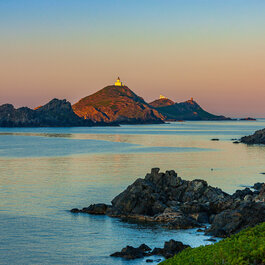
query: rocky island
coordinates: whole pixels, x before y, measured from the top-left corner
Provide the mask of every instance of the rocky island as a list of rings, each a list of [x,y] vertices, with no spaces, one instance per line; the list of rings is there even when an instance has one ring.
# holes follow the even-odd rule
[[[84,126],[92,126],[93,122],[90,120],[85,120],[77,116],[73,111],[70,103],[65,100],[53,99],[45,105],[39,107],[35,109],[31,109],[26,107],[16,109],[13,105],[9,104],[5,104],[0,106],[0,127],[61,127]]]
[[[161,113],[154,109],[145,102],[144,99],[135,94],[135,93],[126,86],[123,85],[118,79],[115,85],[111,85],[106,87],[91,95],[83,98],[73,105],[73,109],[76,114],[80,117],[85,119],[89,119],[95,122],[103,122],[107,123],[114,122],[121,124],[148,124],[163,123],[165,118]]]
[[[224,116],[220,116],[212,114],[206,111],[192,98],[191,99],[184,102],[178,103],[175,102],[163,96],[160,96],[160,99],[158,99],[150,103],[149,104],[159,112],[166,117],[166,120],[231,120],[231,119]]]
[[[121,82],[119,77],[114,85],[109,85],[95,93],[81,99],[76,103],[71,106],[69,102],[65,100],[54,99],[45,105],[32,109],[25,107],[16,109],[13,105],[9,104],[0,105],[0,127],[61,127],[84,126],[100,126],[126,124],[160,124],[166,121],[187,120],[223,120],[230,119],[223,116],[217,116],[209,113],[202,109],[193,99],[180,103],[176,103],[162,96],[159,99],[147,104],[144,99],[136,94]]]

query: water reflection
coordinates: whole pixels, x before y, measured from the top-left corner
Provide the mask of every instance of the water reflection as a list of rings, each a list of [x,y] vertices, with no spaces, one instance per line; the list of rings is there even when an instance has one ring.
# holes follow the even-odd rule
[[[265,171],[265,146],[234,145],[230,140],[244,134],[249,134],[257,128],[265,127],[265,121],[256,122],[222,123],[198,122],[181,124],[169,124],[149,126],[122,126],[118,128],[44,128],[0,129],[0,180],[1,184],[0,201],[0,238],[3,246],[0,250],[0,264],[91,264],[95,265],[110,264],[128,264],[132,265],[146,264],[144,260],[130,262],[109,258],[109,254],[129,244],[137,246],[141,243],[146,243],[152,247],[161,247],[164,241],[173,238],[195,246],[206,243],[204,235],[196,235],[193,230],[185,231],[169,231],[157,226],[150,226],[134,223],[124,223],[119,220],[102,216],[72,215],[66,210],[76,207],[83,207],[96,202],[110,203],[113,198],[136,179],[144,176],[153,167],[159,167],[163,170],[174,169],[183,179],[203,178],[211,185],[220,187],[229,193],[242,186],[249,186],[256,182],[264,181],[265,175],[259,174]],[[213,142],[209,139],[218,137],[219,142]]]

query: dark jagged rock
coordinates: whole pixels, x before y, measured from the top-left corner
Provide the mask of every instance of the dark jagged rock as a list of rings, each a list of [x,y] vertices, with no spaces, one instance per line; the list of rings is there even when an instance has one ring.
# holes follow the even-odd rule
[[[7,104],[0,106],[0,126],[3,127],[51,127],[86,126],[90,126],[94,123],[90,120],[85,120],[77,116],[73,111],[70,103],[65,100],[52,99],[49,103],[34,110],[26,107],[15,109],[13,105]]]
[[[82,209],[73,208],[71,211],[73,213],[86,213],[98,215],[105,215],[107,210],[110,208],[111,208],[111,206],[104,204],[93,204],[88,207],[86,207]]]
[[[121,215],[145,215],[153,217],[155,220],[168,222],[175,215],[177,218],[184,213],[190,214],[207,209],[209,203],[228,199],[229,195],[223,192],[219,189],[208,186],[207,182],[203,180],[196,180],[190,181],[182,180],[173,170],[160,173],[158,168],[153,168],[150,174],[146,175],[145,179],[138,179],[124,191],[112,200],[112,210],[107,214],[111,215],[117,215],[117,213]],[[190,207],[190,211],[184,210],[183,204],[186,203],[187,208],[192,201],[196,201],[195,204],[202,204],[201,208]],[[172,209],[169,212],[167,208]]]
[[[124,248],[119,252],[116,252],[110,255],[110,256],[115,257],[121,257],[127,259],[131,259],[144,258],[142,257],[147,256],[149,250],[150,252],[151,249],[149,247],[144,244],[136,248],[132,247],[133,246],[128,246]],[[144,245],[144,249],[142,246]],[[146,250],[147,248],[148,250]]]
[[[258,191],[258,192],[257,196],[253,199],[256,201],[261,201],[265,203],[265,184],[264,182]]]
[[[80,117],[93,120],[95,122],[107,122],[105,123],[115,122],[121,124],[140,124],[159,123],[163,123],[164,116],[154,109],[141,98],[126,86],[113,86],[108,86],[93,94],[84,98],[83,98],[73,105],[73,109],[76,114]]]
[[[256,131],[253,135],[251,135],[242,137],[240,141],[243,143],[251,145],[254,144],[265,144],[265,129],[264,129]]]
[[[243,229],[250,226],[255,226],[255,225],[265,221],[265,204],[261,202],[255,203],[257,202],[247,202],[245,201],[238,204],[238,206],[233,209],[228,209],[216,215],[210,228],[206,230],[206,234],[207,234],[219,237],[226,237],[238,232]]]
[[[210,215],[214,213],[216,214],[225,209],[231,204],[231,197],[220,189],[209,186],[206,181],[197,179],[192,181],[182,180],[173,169],[164,173],[160,173],[158,168],[153,168],[150,173],[143,179],[139,178],[125,190],[112,200],[112,205],[104,208],[106,215],[113,217],[119,217],[125,219],[133,219],[141,221],[164,223],[167,226],[174,229],[185,229],[202,226],[208,220]],[[89,207],[81,209],[80,212],[85,212],[94,213],[86,209],[94,209],[94,204]]]
[[[245,190],[237,190],[232,196],[233,200],[234,199],[240,198],[238,199],[243,200],[246,195],[253,195],[253,192],[248,188],[243,189]]]
[[[256,183],[254,186],[255,192],[248,188],[242,190],[238,190],[232,195],[227,194],[220,189],[208,185],[206,181],[198,179],[191,181],[182,180],[173,169],[164,173],[159,173],[159,168],[154,168],[147,174],[144,179],[140,178],[112,200],[112,205],[95,204],[81,210],[73,209],[72,212],[82,212],[94,214],[105,214],[112,217],[118,217],[126,220],[133,219],[138,221],[162,223],[166,227],[172,229],[185,229],[197,227],[205,227],[206,222],[212,225],[207,229],[207,233],[216,236],[225,237],[237,232],[246,227],[254,225],[265,221],[265,183]]]
[[[162,250],[161,255],[165,257],[167,259],[174,256],[176,254],[180,252],[186,248],[191,246],[187,245],[185,245],[181,242],[171,239],[171,240],[164,243],[164,248]]]
[[[70,212],[75,213],[80,213],[81,212],[78,208],[74,208],[70,210]]]
[[[201,227],[201,223],[197,222],[195,219],[190,216],[185,215],[175,216],[174,220],[170,221],[168,227],[172,229],[187,229],[197,227]]]
[[[171,257],[185,249],[185,248],[190,247],[189,245],[185,245],[181,242],[171,239],[170,241],[166,241],[163,248],[154,248],[151,252],[151,248],[144,244],[141,245],[137,248],[131,246],[127,246],[120,251],[121,252],[116,252],[110,255],[110,256],[115,257],[121,257],[127,259],[133,259],[142,258],[146,256],[152,256],[154,255],[163,256],[167,259]]]
[[[172,101],[167,99],[167,101],[164,99],[159,99],[155,101],[150,103],[154,108],[164,116],[166,117],[166,120],[230,120],[230,118],[227,118],[223,116],[217,116],[205,111],[206,110],[202,109],[198,103],[192,99],[189,100],[181,103],[177,103],[171,104]]]

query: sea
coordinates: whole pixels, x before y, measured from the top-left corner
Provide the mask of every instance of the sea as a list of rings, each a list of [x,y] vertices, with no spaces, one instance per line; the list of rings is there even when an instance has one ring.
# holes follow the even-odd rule
[[[128,245],[136,247],[143,243],[152,247],[162,247],[165,241],[172,239],[188,244],[193,247],[209,244],[208,237],[194,229],[184,230],[169,230],[159,225],[124,221],[106,216],[70,213],[69,209],[86,207],[94,203],[110,203],[112,199],[138,178],[142,178],[154,167],[159,167],[162,171],[174,169],[181,178],[188,180],[203,179],[215,187],[219,187],[228,193],[251,186],[255,183],[265,181],[265,156],[265,146],[250,146],[243,144],[234,144],[232,139],[237,139],[265,127],[265,118],[255,121],[198,121],[174,122],[156,125],[123,125],[119,127],[38,128],[0,128],[0,264],[78,264],[101,265],[137,265],[146,264],[146,258],[129,261],[108,256]],[[217,137],[220,141],[210,141]],[[162,257],[150,257],[155,260]]]

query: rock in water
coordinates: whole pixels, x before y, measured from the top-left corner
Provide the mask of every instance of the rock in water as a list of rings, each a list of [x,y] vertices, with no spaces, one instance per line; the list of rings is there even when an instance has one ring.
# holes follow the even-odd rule
[[[128,246],[122,249],[120,252],[116,252],[110,255],[110,256],[115,257],[121,257],[127,259],[134,259],[141,258],[145,256],[149,256],[149,251],[150,253],[151,248],[144,244],[142,244],[137,248],[131,247],[133,246]]]
[[[108,208],[112,206],[110,206],[102,203],[98,204],[93,204],[88,207],[86,207],[80,210],[76,208],[74,208],[70,211],[73,213],[86,213],[98,215],[105,215]]]
[[[187,245],[185,245],[181,242],[171,239],[170,241],[166,242],[165,242],[163,250],[163,256],[167,259],[174,256],[176,254],[180,252],[186,248],[191,246]]]
[[[240,141],[243,143],[248,144],[265,144],[265,127],[264,129],[256,131],[253,135],[249,135],[249,136],[242,137]]]
[[[186,181],[177,176],[174,170],[168,171],[164,173],[160,173],[158,168],[153,168],[150,173],[143,179],[139,178],[125,190],[113,199],[111,206],[103,205],[99,204],[101,214],[105,213],[110,216],[128,219],[135,219],[140,221],[159,222],[164,224],[171,228],[178,229],[184,229],[198,227],[209,220],[209,216],[213,213],[217,213],[229,206],[231,197],[219,189],[209,186],[206,181],[200,180]],[[99,206],[96,204],[78,211],[94,214],[100,214],[95,211]],[[74,208],[71,212],[78,212]]]
[[[166,171],[165,173],[159,172],[159,168],[153,168],[150,173],[146,175],[144,179],[140,178],[138,179],[126,189],[112,200],[112,205],[98,204],[94,204],[81,210],[75,209],[70,210],[74,213],[79,212],[94,214],[105,214],[112,217],[117,217],[125,219],[134,219],[139,221],[163,223],[164,226],[173,229],[185,229],[205,226],[205,223],[210,223],[211,227],[207,229],[207,233],[216,236],[225,237],[238,232],[242,229],[265,221],[265,183],[256,183],[254,186],[255,192],[246,187],[244,190],[238,190],[232,195],[227,194],[220,189],[208,185],[206,181],[198,179],[191,181],[187,181],[180,178],[174,170]]]
[[[206,212],[210,211],[210,203],[214,204],[225,202],[231,197],[219,189],[208,186],[207,182],[203,180],[186,181],[177,176],[174,170],[168,171],[164,173],[159,173],[159,168],[153,168],[150,174],[146,175],[145,179],[138,179],[124,191],[112,200],[112,208],[106,213],[110,215],[143,215],[150,216],[159,221],[160,221],[173,213],[177,214],[178,220],[180,215],[191,214],[201,212]],[[163,216],[159,215],[164,214]]]
[[[133,259],[142,258],[146,256],[158,255],[163,256],[167,259],[168,258],[172,257],[183,250],[188,247],[190,247],[189,245],[185,245],[181,242],[172,239],[169,241],[164,243],[164,248],[154,248],[151,252],[151,248],[144,244],[140,245],[137,249],[131,246],[127,246],[120,251],[121,252],[116,252],[110,255],[110,256],[115,257],[121,257],[127,259]]]

